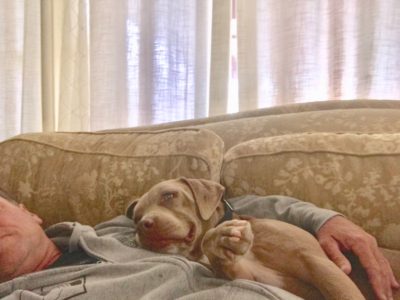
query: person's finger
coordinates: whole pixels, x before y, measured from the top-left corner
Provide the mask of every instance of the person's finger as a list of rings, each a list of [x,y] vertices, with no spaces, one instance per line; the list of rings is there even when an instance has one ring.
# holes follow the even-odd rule
[[[398,281],[393,272],[392,273],[391,280],[391,284],[392,288],[397,289],[399,289],[400,287],[400,285]],[[392,271],[391,267],[390,270]]]
[[[393,290],[391,289],[396,289],[400,287],[396,279],[390,264],[388,260],[379,249],[380,248],[375,248],[375,255],[381,267],[383,275],[385,278],[389,297],[393,297]]]
[[[377,250],[378,254],[382,259],[382,260],[385,264],[387,272],[389,275],[390,284],[393,289],[399,289],[400,287],[400,285],[395,275],[388,259],[389,258],[386,258],[382,251],[379,249]]]
[[[352,269],[350,262],[348,260],[343,254],[340,249],[340,246],[336,240],[332,238],[326,238],[319,240],[319,242],[322,248],[330,259],[346,274],[350,274],[350,273]]]
[[[393,299],[393,294],[391,284],[391,274],[389,266],[389,264],[383,256],[384,255],[380,255],[379,251],[376,251],[375,255],[381,267],[382,285],[383,285],[387,295],[388,299]]]
[[[391,292],[390,287],[388,290],[387,282],[384,275],[384,272],[382,272],[381,267],[376,258],[374,253],[366,241],[360,241],[357,243],[355,243],[351,249],[358,258],[361,264],[364,268],[367,274],[370,283],[376,295],[378,300],[385,300],[390,299],[389,296]]]

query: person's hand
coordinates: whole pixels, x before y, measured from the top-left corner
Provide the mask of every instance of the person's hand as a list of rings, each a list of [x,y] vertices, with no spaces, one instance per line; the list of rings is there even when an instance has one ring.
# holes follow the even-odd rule
[[[361,264],[366,270],[369,280],[376,295],[378,300],[389,300],[393,299],[392,292],[392,288],[399,288],[400,286],[395,277],[389,263],[378,247],[376,239],[371,235],[366,232],[360,227],[348,220],[342,216],[335,216],[328,220],[319,230],[316,235],[321,246],[331,260],[343,270],[346,274],[350,274],[352,268],[350,263],[347,258],[343,255],[343,252],[352,251],[358,257]]]

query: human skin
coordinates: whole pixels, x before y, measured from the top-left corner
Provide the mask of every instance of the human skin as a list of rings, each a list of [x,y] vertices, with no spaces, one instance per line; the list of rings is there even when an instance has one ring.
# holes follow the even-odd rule
[[[352,268],[350,263],[342,252],[352,252],[358,257],[361,264],[365,269],[376,296],[378,300],[389,300],[393,299],[393,289],[398,289],[400,286],[394,275],[389,263],[380,250],[376,240],[373,236],[364,231],[363,229],[342,216],[335,216],[326,222],[319,230],[316,235],[321,246],[330,259],[343,270],[346,274],[350,274]]]
[[[36,215],[28,211],[22,204],[16,205],[0,197],[0,283],[24,274],[42,270],[54,262],[61,254],[61,253],[52,241],[46,235],[41,226],[42,220]]]

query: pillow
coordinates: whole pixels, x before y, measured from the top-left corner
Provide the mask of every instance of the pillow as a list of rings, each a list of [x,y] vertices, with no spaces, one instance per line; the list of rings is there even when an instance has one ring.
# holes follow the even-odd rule
[[[62,221],[77,221],[87,224],[93,225],[122,213],[127,202],[133,197],[139,197],[153,185],[163,180],[181,176],[203,178],[219,181],[219,177],[223,154],[223,143],[219,137],[210,131],[201,129],[175,129],[170,130],[147,132],[82,133],[50,133],[24,134],[0,143],[0,189],[45,219],[45,226]]]
[[[322,207],[339,211],[361,226],[376,237],[381,245],[389,248],[400,249],[400,178],[400,133],[375,134],[337,133],[303,133],[256,139],[242,143],[232,148],[226,153],[221,177],[222,183],[227,187],[227,196],[232,197],[247,194],[269,195],[276,194],[292,196],[299,199],[310,202]]]

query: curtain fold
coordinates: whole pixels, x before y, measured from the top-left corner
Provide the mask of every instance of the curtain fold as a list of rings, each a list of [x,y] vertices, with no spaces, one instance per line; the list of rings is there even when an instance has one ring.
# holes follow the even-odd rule
[[[1,39],[0,44],[0,140],[19,133],[29,131],[42,131],[41,83],[41,72],[40,68],[41,58],[40,27],[40,0],[25,1],[21,0],[10,1],[0,0],[0,35]]]
[[[210,84],[209,97],[209,116],[224,114],[228,111],[229,97],[230,64],[231,52],[230,54],[231,36],[232,0],[219,0],[217,1],[213,1],[211,45],[211,53],[210,76],[209,80]]]
[[[89,24],[89,9],[87,0],[77,0],[61,1],[43,0],[41,4],[42,18],[42,63],[41,84],[43,88],[42,98],[44,118],[43,123],[45,131],[69,131],[90,130],[90,93],[89,70],[90,63]]]
[[[91,130],[97,130],[111,128],[132,126],[208,116],[208,103],[212,8],[212,1],[178,0],[174,1],[160,0],[156,1],[142,0],[133,1],[123,0],[117,1],[90,1],[91,47]]]
[[[130,115],[129,102],[129,94],[130,84],[134,84],[129,77],[128,56],[133,54],[128,47],[130,42],[128,34],[129,19],[130,15],[137,13],[130,5],[130,1],[122,0],[118,1],[108,0],[90,1],[90,54],[88,58],[90,59],[90,84],[91,94],[89,99],[91,111],[90,122],[90,130],[97,130],[109,128],[124,127],[130,126],[128,122],[130,117],[134,118],[136,116]],[[132,5],[137,5],[137,1],[133,1]],[[131,26],[129,30],[133,30]]]
[[[400,99],[400,2],[395,0],[380,1],[349,0],[332,1],[328,0],[310,1],[288,0],[277,1],[271,0],[238,0],[238,23],[239,105],[241,110],[270,106],[292,102],[301,102],[321,100],[374,99]]]

